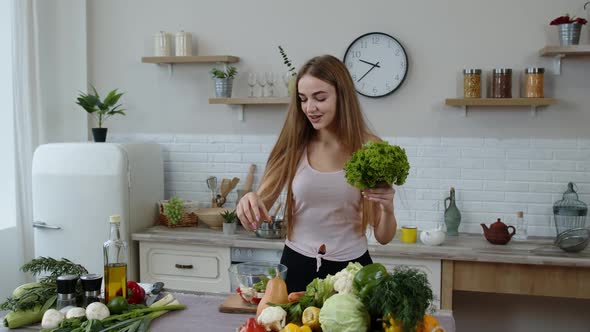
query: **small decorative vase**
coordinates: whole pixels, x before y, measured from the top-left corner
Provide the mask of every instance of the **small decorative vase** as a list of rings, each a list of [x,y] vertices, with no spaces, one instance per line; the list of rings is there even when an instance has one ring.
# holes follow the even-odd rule
[[[576,22],[575,23],[559,24],[559,31],[560,45],[563,46],[578,45],[580,37],[581,29],[582,25]]]
[[[288,83],[288,92],[289,96],[292,96],[296,91],[296,85],[295,87],[296,81],[296,76],[291,76]]]
[[[231,98],[232,91],[233,79],[229,78],[215,78],[215,94],[217,98]]]
[[[450,192],[450,196],[444,199],[444,203],[445,207],[444,218],[445,224],[447,228],[447,235],[452,236],[458,236],[458,228],[460,224],[461,220],[461,214],[459,210],[456,205],[455,196],[455,189],[451,186]],[[450,202],[447,207],[447,201]]]
[[[224,235],[231,235],[235,234],[237,225],[237,223],[235,222],[230,223],[224,222],[223,225],[223,231]]]
[[[92,128],[92,132],[94,140],[94,142],[104,142],[106,141],[107,133],[108,128]]]

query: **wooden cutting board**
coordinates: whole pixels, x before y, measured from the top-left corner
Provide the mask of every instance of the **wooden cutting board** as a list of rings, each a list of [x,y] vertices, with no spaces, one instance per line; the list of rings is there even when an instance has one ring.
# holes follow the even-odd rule
[[[252,314],[256,314],[257,305],[247,303],[242,300],[238,293],[230,294],[227,299],[219,306],[219,311],[223,313],[231,313]]]

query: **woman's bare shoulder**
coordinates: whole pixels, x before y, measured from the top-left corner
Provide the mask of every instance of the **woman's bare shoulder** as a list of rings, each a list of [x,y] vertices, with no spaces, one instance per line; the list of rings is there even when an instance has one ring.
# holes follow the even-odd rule
[[[377,142],[382,142],[383,140],[377,136],[370,134],[368,134],[367,137],[367,142],[372,142],[370,141]]]

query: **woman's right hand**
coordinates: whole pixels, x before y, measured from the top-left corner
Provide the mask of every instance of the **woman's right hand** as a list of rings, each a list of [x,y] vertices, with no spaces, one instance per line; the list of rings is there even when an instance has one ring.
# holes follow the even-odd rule
[[[264,220],[271,221],[271,218],[267,210],[259,196],[253,192],[249,192],[242,197],[238,203],[236,209],[238,217],[242,225],[246,230],[253,231],[258,228],[258,225]]]

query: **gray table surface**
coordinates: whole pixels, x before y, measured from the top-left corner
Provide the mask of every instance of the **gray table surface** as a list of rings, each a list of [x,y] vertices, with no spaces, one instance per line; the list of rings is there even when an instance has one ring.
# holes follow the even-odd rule
[[[224,301],[228,294],[199,294],[173,293],[180,303],[187,305],[187,309],[179,311],[170,312],[153,321],[150,327],[150,331],[155,332],[218,331],[233,332],[250,317],[254,317],[254,315],[242,314],[232,314],[220,313],[218,309],[220,305]],[[455,322],[450,312],[441,311],[435,315],[447,332],[455,332]],[[38,325],[17,329],[12,331],[33,331],[37,332],[41,329]],[[0,326],[0,332],[11,331]],[[0,317],[4,316],[5,312],[0,312]]]

